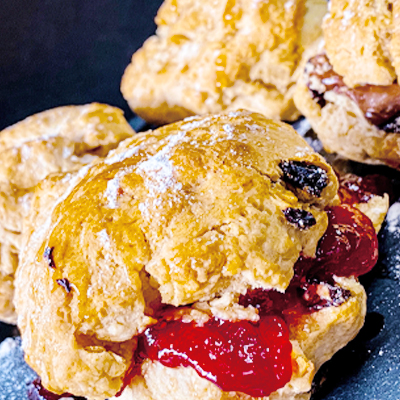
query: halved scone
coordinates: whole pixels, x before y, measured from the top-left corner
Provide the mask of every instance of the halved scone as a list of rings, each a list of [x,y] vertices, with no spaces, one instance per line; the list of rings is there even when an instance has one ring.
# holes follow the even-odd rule
[[[331,0],[330,9],[324,20],[323,29],[325,44],[306,65],[294,96],[296,106],[309,121],[327,151],[334,152],[355,161],[371,164],[385,164],[398,170],[400,163],[400,88],[399,84],[400,62],[400,36],[398,27],[400,22],[400,3],[387,0],[373,2],[362,0],[349,1],[345,0]]]
[[[26,360],[40,376],[45,388],[59,394],[66,392],[92,399],[104,399],[122,392],[125,399],[195,399],[308,398],[312,379],[317,368],[355,336],[363,324],[365,313],[365,292],[356,277],[372,268],[377,258],[377,240],[372,222],[353,206],[340,204],[337,178],[331,167],[289,126],[246,111],[192,118],[152,131],[142,133],[124,142],[104,160],[67,176],[51,176],[38,186],[24,236],[24,251],[17,277],[17,307]],[[342,247],[343,239],[350,245]]]

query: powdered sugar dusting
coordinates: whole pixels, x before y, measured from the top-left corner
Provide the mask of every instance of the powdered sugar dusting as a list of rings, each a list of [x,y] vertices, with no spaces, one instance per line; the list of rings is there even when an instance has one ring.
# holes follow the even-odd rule
[[[149,206],[157,207],[161,206],[162,201],[158,195],[171,191],[172,196],[176,197],[176,195],[182,188],[182,184],[176,181],[174,174],[174,166],[170,158],[171,149],[185,138],[186,133],[182,131],[177,134],[170,137],[167,145],[160,151],[153,156],[140,163],[137,168],[137,173],[143,177],[146,186],[149,192],[149,199],[139,205],[139,209],[146,218],[149,219]]]
[[[114,164],[115,163],[121,162],[137,154],[141,147],[142,146],[132,146],[134,147],[129,147],[126,151],[121,153],[117,152],[119,150],[118,149],[113,152],[113,156],[108,158],[104,161],[105,164],[110,165]]]
[[[99,231],[97,235],[98,235],[100,241],[105,250],[110,250],[111,246],[111,241],[106,229],[102,229],[104,230]]]
[[[37,376],[32,370],[24,361],[20,338],[13,339],[11,338],[7,338],[0,344],[0,398],[6,400],[23,400],[27,399],[27,385],[34,380]]]
[[[294,2],[293,0],[289,0],[285,2],[284,7],[286,11],[288,11],[294,6]]]
[[[208,123],[211,119],[211,117],[208,117],[200,120],[196,120],[192,122],[189,122],[181,126],[180,129],[184,131],[187,131],[195,129],[202,127]]]
[[[106,190],[103,195],[107,198],[108,202],[107,204],[108,208],[115,209],[118,205],[117,201],[118,195],[118,191],[120,187],[120,181],[118,176],[115,177],[109,181],[108,181]]]
[[[228,136],[225,138],[229,140],[234,138],[233,131],[234,133],[234,126],[233,126],[229,124],[224,124],[223,127],[224,132],[228,134],[226,135]]]
[[[386,218],[387,226],[388,231],[392,233],[398,233],[400,240],[400,203],[396,203],[391,206],[389,210]]]
[[[353,11],[349,10],[345,10],[343,13],[342,26],[344,28],[348,27],[352,18],[356,15],[355,14]]]

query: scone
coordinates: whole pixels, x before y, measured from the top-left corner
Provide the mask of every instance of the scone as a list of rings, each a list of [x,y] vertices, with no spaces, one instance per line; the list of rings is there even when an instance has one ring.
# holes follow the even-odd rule
[[[149,123],[162,124],[173,122],[189,116],[244,108],[261,113],[271,118],[293,120],[300,116],[293,102],[293,93],[304,51],[321,35],[321,22],[327,8],[326,0],[253,0],[249,1],[213,0],[166,0],[161,7],[156,18],[157,34],[148,39],[140,50],[135,53],[122,79],[121,90],[132,109]]]
[[[105,105],[95,103],[82,106],[69,106],[53,109],[30,117],[0,132],[0,152],[1,156],[0,175],[0,320],[11,323],[17,322],[13,303],[14,277],[21,248],[21,237],[23,216],[29,211],[33,189],[37,183],[51,173],[75,170],[90,162],[107,155],[108,151],[116,147],[120,141],[132,136],[134,132],[124,118],[121,110]]]
[[[331,0],[330,10],[324,21],[323,28],[325,45],[316,56],[310,59],[305,68],[304,75],[297,87],[295,97],[296,106],[306,117],[321,140],[326,150],[337,153],[352,160],[372,164],[385,164],[394,168],[400,168],[400,88],[399,84],[400,60],[400,3],[396,1],[380,0],[376,2],[361,0]]]
[[[37,188],[24,232],[24,248],[16,281],[16,303],[26,360],[41,377],[44,387],[51,391],[102,400],[122,393],[122,398],[139,400],[192,399],[309,399],[313,375],[320,366],[357,334],[364,322],[366,295],[356,276],[371,270],[377,259],[377,239],[372,222],[361,212],[347,204],[340,204],[337,178],[331,167],[289,126],[246,111],[238,111],[193,118],[140,134],[125,141],[104,159],[73,174],[52,176],[41,182]]]

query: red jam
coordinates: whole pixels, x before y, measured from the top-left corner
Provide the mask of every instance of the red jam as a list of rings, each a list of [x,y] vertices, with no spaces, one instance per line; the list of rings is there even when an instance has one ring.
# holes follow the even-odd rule
[[[339,177],[340,183],[338,194],[342,204],[348,204],[352,205],[358,203],[366,203],[373,197],[377,195],[382,196],[386,193],[390,195],[392,191],[390,179],[384,176],[376,174],[374,175],[369,175],[362,177],[352,174],[347,174]]]
[[[290,379],[292,374],[291,345],[289,338],[289,331],[285,323],[281,318],[274,316],[263,316],[259,322],[242,321],[232,322],[215,319],[211,319],[202,326],[197,325],[193,322],[185,323],[181,320],[160,322],[145,331],[142,344],[146,357],[160,362],[167,367],[191,366],[201,376],[209,380],[225,391],[239,391],[255,397],[267,396],[272,392],[284,386]]]
[[[125,380],[125,385],[137,374],[142,360],[147,359],[156,360],[169,367],[190,366],[201,376],[211,381],[225,391],[238,391],[254,397],[263,397],[280,388],[290,381],[292,372],[291,347],[288,329],[284,319],[293,316],[308,314],[327,306],[338,306],[346,301],[350,292],[336,285],[333,276],[358,276],[366,273],[376,264],[378,243],[375,231],[371,221],[363,213],[349,205],[345,204],[328,208],[329,225],[317,248],[317,257],[312,259],[300,257],[294,268],[295,274],[286,292],[282,294],[272,290],[256,289],[241,297],[239,303],[244,306],[251,305],[259,309],[260,322],[241,321],[233,322],[211,319],[202,326],[197,325],[193,322],[184,323],[181,319],[166,321],[167,312],[160,321],[146,330],[139,340],[139,348],[135,358],[135,362]]]
[[[378,242],[376,233],[373,225],[371,221],[367,216],[357,209],[349,205],[343,204],[343,205],[326,209],[329,219],[329,224],[327,230],[321,239],[319,243],[316,255],[316,274],[324,276],[328,275],[347,276],[359,276],[365,274],[371,270],[378,260]]]

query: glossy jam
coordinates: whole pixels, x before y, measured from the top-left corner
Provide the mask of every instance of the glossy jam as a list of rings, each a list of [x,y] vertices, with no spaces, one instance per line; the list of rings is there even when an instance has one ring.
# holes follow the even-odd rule
[[[352,205],[358,203],[366,203],[376,195],[382,196],[387,192],[391,198],[392,196],[392,187],[390,179],[384,176],[376,174],[362,177],[352,174],[347,174],[339,177],[340,183],[338,194],[342,203]]]
[[[378,242],[375,230],[371,221],[367,216],[357,209],[349,205],[343,204],[343,205],[326,209],[329,219],[329,224],[327,230],[321,239],[319,243],[316,255],[316,264],[313,271],[316,276],[359,276],[365,274],[371,270],[378,260]]]
[[[278,316],[263,316],[258,323],[247,321],[233,322],[211,319],[202,326],[198,326],[193,322],[185,323],[181,320],[173,321],[164,321],[146,330],[142,338],[141,348],[144,357],[156,360],[168,367],[191,366],[201,376],[213,382],[224,391],[239,391],[255,397],[267,396],[272,392],[282,387],[290,380],[292,373],[291,346],[288,329],[284,321]]]
[[[272,392],[282,387],[290,380],[292,372],[291,347],[288,330],[285,319],[308,314],[327,306],[338,306],[346,301],[350,296],[350,292],[336,285],[333,276],[357,276],[367,273],[377,261],[377,238],[371,221],[361,212],[349,205],[344,204],[340,206],[328,208],[329,225],[317,248],[317,257],[311,259],[300,257],[294,268],[295,274],[285,293],[279,293],[275,291],[258,289],[250,291],[238,301],[245,307],[252,305],[259,310],[260,322],[241,321],[233,322],[211,319],[201,327],[192,322],[185,323],[179,316],[174,318],[172,313],[165,311],[159,322],[146,330],[139,340],[139,349],[135,357],[135,362],[125,380],[125,386],[139,371],[142,360],[147,359],[156,360],[168,367],[190,366],[201,376],[211,381],[225,391],[239,391],[255,397],[267,396]]]

